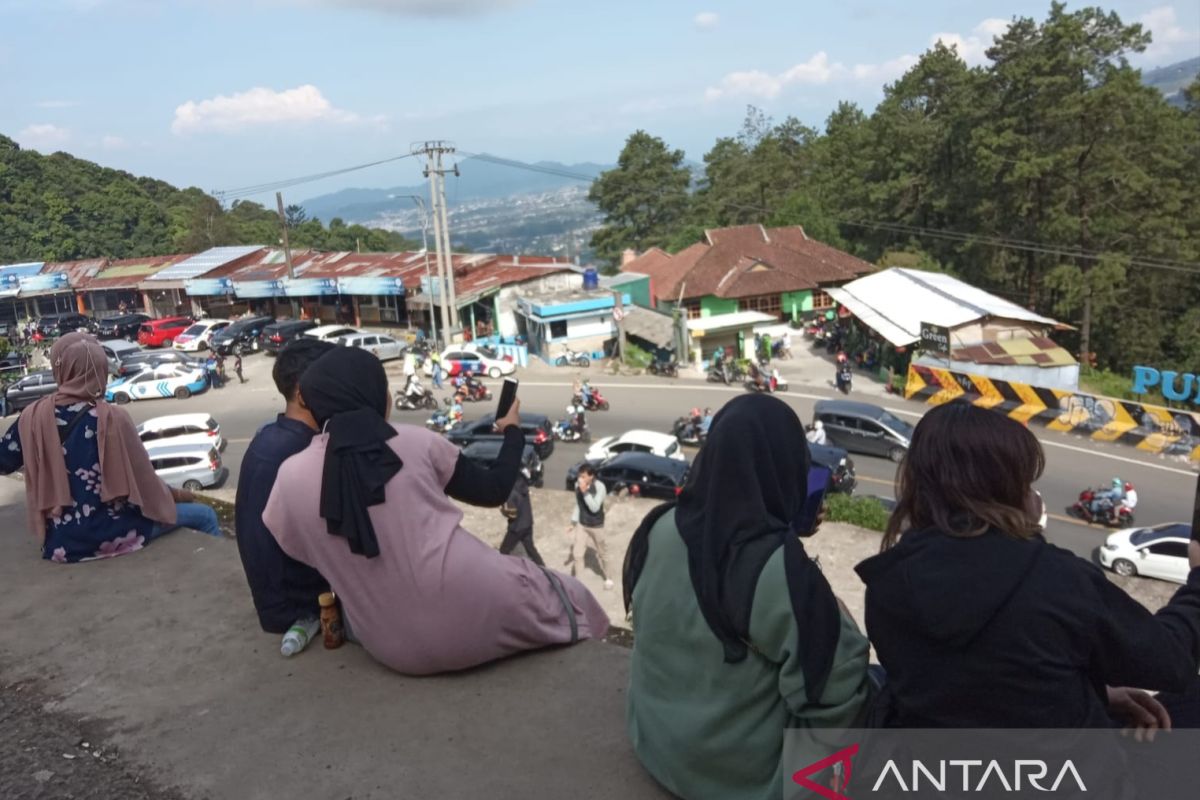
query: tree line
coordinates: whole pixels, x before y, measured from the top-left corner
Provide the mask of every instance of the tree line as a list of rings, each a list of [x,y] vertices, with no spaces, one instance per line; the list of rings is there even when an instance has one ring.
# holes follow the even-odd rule
[[[704,228],[753,223],[802,225],[809,235],[881,265],[940,270],[1078,327],[1062,341],[1081,353],[1093,353],[1099,365],[1126,372],[1133,364],[1196,365],[1200,357],[1200,79],[1186,91],[1186,108],[1173,108],[1126,60],[1149,45],[1150,33],[1096,7],[1070,11],[1056,1],[1043,21],[1020,17],[992,44],[985,65],[970,68],[953,49],[938,43],[897,81],[885,87],[884,98],[871,114],[843,101],[818,131],[790,116],[778,124],[753,107],[737,135],[720,138],[704,156],[703,174],[694,179],[682,152],[641,130],[629,137],[616,166],[593,182],[590,195],[606,216],[592,240],[598,256],[615,266],[623,249],[659,246],[674,252],[701,239]]]
[[[0,264],[28,261],[60,261],[104,257],[116,259],[199,252],[215,246],[245,244],[278,245],[283,234],[278,213],[255,202],[238,201],[226,210],[217,199],[195,187],[180,189],[160,180],[138,177],[59,152],[49,155],[21,149],[15,141],[0,134]],[[335,217],[327,226],[317,219],[308,219],[301,208],[292,205],[286,215],[291,247],[334,251],[386,252],[416,249],[420,246],[396,232],[347,224]]]

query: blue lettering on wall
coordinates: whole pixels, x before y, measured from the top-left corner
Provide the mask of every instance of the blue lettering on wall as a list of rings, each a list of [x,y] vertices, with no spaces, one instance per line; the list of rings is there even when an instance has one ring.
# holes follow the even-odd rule
[[[1132,393],[1137,394],[1144,394],[1155,387],[1159,388],[1164,398],[1171,401],[1189,401],[1200,405],[1200,377],[1192,373],[1183,373],[1167,370],[1163,371],[1143,366],[1134,366]]]

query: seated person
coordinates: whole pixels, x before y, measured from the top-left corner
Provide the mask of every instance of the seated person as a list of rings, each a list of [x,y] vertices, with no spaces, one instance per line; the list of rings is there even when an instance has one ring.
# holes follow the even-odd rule
[[[582,583],[524,560],[504,556],[461,527],[463,513],[450,499],[497,508],[508,498],[518,473],[525,444],[519,421],[519,401],[496,423],[505,438],[495,465],[488,470],[472,463],[447,439],[415,426],[389,424],[388,380],[383,365],[368,352],[340,347],[317,360],[300,379],[300,398],[322,430],[308,448],[283,463],[262,518],[284,552],[320,571],[340,598],[347,630],[379,662],[403,674],[424,675],[464,669],[522,651],[606,635],[609,618]]]
[[[707,437],[711,428],[713,420],[713,413],[711,408],[705,408],[704,413],[700,420],[699,427],[699,432],[702,437]]]
[[[1098,514],[1104,511],[1110,511],[1116,507],[1124,498],[1124,485],[1120,478],[1114,477],[1108,490],[1096,492],[1092,501],[1090,510],[1094,514]]]
[[[779,798],[784,779],[784,739],[788,728],[852,727],[868,696],[868,644],[791,528],[803,509],[805,494],[792,488],[806,484],[810,458],[800,421],[786,403],[764,395],[746,395],[730,401],[715,417],[710,435],[678,499],[651,512],[634,535],[625,560],[624,599],[635,629],[626,724],[636,754],[649,772],[673,794],[688,798]]]
[[[299,337],[285,346],[277,357],[271,374],[286,404],[284,412],[256,433],[242,461],[236,496],[237,545],[261,627],[266,632],[283,634],[296,623],[318,618],[318,594],[328,591],[328,584],[316,570],[287,556],[262,521],[262,513],[282,462],[308,447],[317,431],[316,421],[298,397],[300,375],[319,357],[337,348],[333,343]]]
[[[807,440],[812,444],[823,445],[827,445],[827,435],[824,429],[823,421],[818,420],[813,423],[811,430],[806,435]]]
[[[93,335],[75,332],[61,337],[51,349],[50,359],[58,390],[27,408],[0,440],[0,474],[8,474],[24,467],[27,514],[30,532],[43,541],[43,558],[62,564],[117,556],[140,550],[148,542],[178,527],[188,527],[219,537],[221,533],[216,515],[211,507],[194,502],[190,492],[170,488],[157,475],[127,411],[104,401],[109,367],[104,351]]]

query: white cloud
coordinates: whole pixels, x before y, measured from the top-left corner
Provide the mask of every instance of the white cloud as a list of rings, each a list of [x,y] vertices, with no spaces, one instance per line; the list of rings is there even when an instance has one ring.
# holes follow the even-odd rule
[[[38,150],[44,152],[52,152],[58,150],[70,140],[71,135],[68,129],[49,123],[28,125],[16,135],[16,140],[25,148]]]
[[[1179,24],[1174,6],[1163,6],[1155,8],[1139,17],[1139,22],[1152,33],[1152,42],[1146,50],[1146,57],[1154,59],[1169,55],[1180,46],[1194,45],[1200,41],[1200,29],[1195,28],[1189,29]]]
[[[850,71],[854,78],[860,81],[881,84],[896,80],[917,63],[919,57],[907,54],[878,64],[855,64]]]
[[[716,12],[706,11],[697,13],[693,20],[694,26],[699,29],[706,30],[712,29],[716,27],[719,21],[719,16]]]
[[[819,85],[828,83],[834,76],[844,72],[843,65],[830,63],[827,53],[820,51],[805,62],[799,63],[779,74],[772,74],[759,70],[733,72],[724,76],[718,85],[707,89],[705,96],[710,102],[728,96],[746,96],[770,99],[777,97],[789,85]]]
[[[526,5],[530,0],[273,0],[278,4],[289,5],[318,6],[372,11],[399,15],[437,17],[472,15],[505,10]]]
[[[106,150],[121,150],[129,147],[129,143],[122,137],[114,135],[104,135],[101,140],[101,147]]]
[[[36,102],[35,107],[42,109],[60,109],[71,108],[80,105],[75,101],[50,99]]]
[[[986,52],[993,44],[995,38],[1004,34],[1010,25],[1010,21],[997,18],[988,18],[975,27],[970,34],[966,35],[951,32],[934,34],[930,40],[931,46],[940,41],[948,47],[956,48],[959,56],[970,66],[976,66],[986,62]]]
[[[320,122],[351,123],[361,121],[359,115],[334,107],[316,86],[304,85],[297,88],[279,91],[259,86],[243,92],[197,101],[189,100],[176,108],[171,130],[177,135],[206,130],[228,132],[254,126],[282,123],[303,123]]]

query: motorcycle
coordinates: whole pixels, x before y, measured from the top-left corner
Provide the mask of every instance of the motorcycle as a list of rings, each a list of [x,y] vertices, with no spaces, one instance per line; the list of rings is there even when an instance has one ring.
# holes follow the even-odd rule
[[[706,436],[700,427],[701,418],[692,416],[686,415],[678,418],[673,425],[672,433],[681,444],[692,446],[699,446],[704,443]]]
[[[572,401],[575,405],[584,405],[585,411],[607,411],[610,407],[609,401],[603,397],[598,389],[592,388],[590,392],[589,402],[585,404],[581,395],[577,394],[573,396]]]
[[[674,361],[652,361],[647,368],[650,374],[660,375],[664,377],[679,377],[678,366]]]
[[[591,362],[587,355],[581,352],[574,351],[569,348],[564,348],[564,354],[558,357],[555,362],[556,366],[561,367],[568,366],[589,367]]]
[[[436,409],[438,405],[437,401],[431,393],[419,382],[414,382],[407,391],[400,391],[396,392],[394,404],[395,409],[403,411],[426,409]]]
[[[1135,523],[1133,510],[1121,504],[1115,504],[1110,501],[1103,501],[1098,512],[1092,512],[1092,505],[1098,492],[1090,487],[1081,491],[1078,500],[1068,511],[1070,515],[1090,523],[1098,523],[1110,527],[1120,528],[1133,527]]]
[[[708,382],[721,383],[728,385],[741,381],[745,378],[745,371],[736,363],[725,362],[719,366],[715,366],[711,368],[707,375]]]
[[[493,395],[491,391],[487,389],[485,385],[476,381],[470,381],[458,387],[457,391],[464,395],[464,399],[468,402],[472,402],[487,401],[492,399]]]
[[[574,424],[576,415],[572,414],[552,426],[552,434],[556,440],[568,443],[577,442],[587,443],[591,441],[590,429],[584,419],[580,425]]]
[[[848,395],[852,387],[852,369],[847,365],[840,367],[836,375],[836,388],[844,394]]]
[[[456,427],[459,421],[451,412],[450,408],[453,403],[452,398],[445,398],[446,409],[436,411],[425,423],[427,428],[438,433],[445,433]]]

